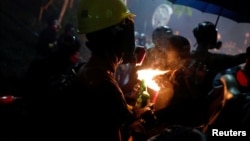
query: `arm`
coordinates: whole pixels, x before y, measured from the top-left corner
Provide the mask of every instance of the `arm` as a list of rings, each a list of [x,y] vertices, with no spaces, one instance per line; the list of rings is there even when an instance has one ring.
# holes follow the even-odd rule
[[[210,60],[209,58],[207,65],[208,63],[208,67],[217,72],[219,72],[235,66],[240,65],[244,63],[245,63],[246,57],[246,53],[239,53],[241,54],[234,55],[218,54],[210,54]]]

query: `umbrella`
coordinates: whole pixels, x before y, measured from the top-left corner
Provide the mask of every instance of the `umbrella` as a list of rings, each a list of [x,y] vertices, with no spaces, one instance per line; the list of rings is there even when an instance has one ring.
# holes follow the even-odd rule
[[[248,2],[245,0],[246,1],[232,0],[166,0],[174,4],[182,5],[194,8],[207,13],[216,14],[218,15],[215,26],[218,22],[220,16],[222,16],[235,21],[239,23],[250,23],[250,10]]]

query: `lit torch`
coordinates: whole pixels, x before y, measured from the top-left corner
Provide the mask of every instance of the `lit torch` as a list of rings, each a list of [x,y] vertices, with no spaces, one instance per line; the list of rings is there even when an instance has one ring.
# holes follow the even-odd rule
[[[154,92],[153,97],[150,98],[152,103],[155,103],[158,96],[158,93],[160,89],[160,87],[156,82],[154,79],[154,77],[167,73],[168,71],[157,70],[156,68],[156,70],[150,69],[142,69],[144,70],[139,70],[137,71],[138,77],[138,79],[142,81],[143,79],[145,82],[147,87],[153,90]]]

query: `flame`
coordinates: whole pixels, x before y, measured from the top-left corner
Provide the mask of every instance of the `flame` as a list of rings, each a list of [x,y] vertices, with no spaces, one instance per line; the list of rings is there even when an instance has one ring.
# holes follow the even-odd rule
[[[154,79],[153,81],[154,77],[158,76],[156,75],[160,75],[164,74],[168,72],[166,69],[166,71],[155,69],[141,69],[143,70],[138,70],[137,72],[139,81],[140,80],[145,80],[147,87],[148,87],[158,92],[160,89],[160,87],[155,81]]]

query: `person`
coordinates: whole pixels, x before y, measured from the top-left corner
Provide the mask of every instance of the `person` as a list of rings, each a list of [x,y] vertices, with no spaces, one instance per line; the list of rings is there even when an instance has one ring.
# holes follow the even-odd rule
[[[85,34],[87,40],[86,45],[91,52],[91,56],[87,63],[82,66],[77,74],[74,92],[73,91],[71,97],[75,98],[68,101],[74,101],[70,104],[72,107],[70,113],[73,118],[71,125],[76,134],[71,137],[79,140],[87,138],[91,140],[99,140],[120,141],[125,138],[122,129],[133,120],[133,114],[130,107],[126,102],[124,95],[115,78],[115,73],[119,64],[124,63],[133,62],[134,60],[135,39],[134,38],[134,24],[133,19],[135,15],[130,12],[122,0],[110,0],[106,1],[98,0],[82,0],[79,5],[78,22],[79,34]],[[79,133],[78,129],[82,129],[82,133]]]
[[[245,62],[245,63],[242,68],[239,68],[241,69],[237,71],[236,75],[236,79],[239,85],[239,88],[242,93],[246,93],[250,94],[250,46],[248,46],[246,50],[246,57],[247,55]]]
[[[189,64],[193,61],[190,52],[191,46],[189,40],[185,37],[181,35],[174,35],[168,38],[168,44],[166,49],[168,57],[169,72],[155,78],[158,83],[161,84],[161,88],[164,88],[164,91],[159,94],[154,106],[156,109],[155,114],[157,118],[158,124],[161,126],[156,127],[157,131],[162,131],[157,134],[152,136],[149,140],[155,141],[166,140],[184,140],[182,139],[191,140],[200,140],[205,139],[205,135],[200,131],[196,127],[204,123],[204,110],[201,104],[203,101],[197,97],[192,85],[192,78],[190,74]]]
[[[156,69],[156,68],[160,69],[164,69],[167,67],[166,60],[166,47],[168,42],[168,38],[172,36],[173,34],[173,32],[171,28],[167,26],[160,26],[156,28],[155,28],[152,34],[152,41],[154,45],[154,47],[148,49],[146,55],[145,59],[144,60],[141,68],[152,68]]]
[[[250,93],[242,93],[242,92],[234,75],[230,74],[223,74],[220,79],[222,83],[222,87],[217,87],[220,89],[215,90],[215,93],[212,93],[214,99],[217,98],[215,99],[213,104],[210,105],[211,112],[211,117],[208,122],[202,129],[207,135],[208,140],[214,140],[214,136],[210,133],[214,129],[221,130],[225,130],[229,129],[234,130],[243,131],[243,133],[246,133],[242,139],[245,141],[245,140],[249,140],[249,136],[247,134],[250,130],[249,126],[250,120],[249,116],[250,110]],[[223,92],[219,93],[217,93],[221,91]],[[221,89],[223,90],[218,90]]]
[[[146,54],[144,60],[141,65],[137,67],[137,70],[148,69],[156,69],[165,70],[169,69],[168,61],[167,56],[167,47],[169,42],[169,38],[173,36],[174,35],[173,32],[172,28],[171,28],[167,26],[159,26],[154,29],[151,36],[152,37],[152,41],[154,45],[153,47],[146,50]],[[158,110],[165,107],[165,97],[164,98],[160,98],[160,97],[166,95],[163,93],[168,93],[169,88],[161,88],[158,95],[160,96],[157,99],[158,102],[155,103],[155,110]],[[160,102],[161,100],[164,101],[164,102]]]
[[[80,56],[80,52],[81,42],[77,36],[73,35],[65,35],[59,40],[57,40],[56,50],[46,57],[41,59],[40,58],[36,59],[32,62],[31,63],[29,69],[27,73],[27,78],[31,79],[31,81],[37,81],[40,85],[35,84],[35,85],[40,86],[48,85],[51,83],[55,83],[51,81],[59,76],[69,73],[74,66],[76,66],[81,61]],[[36,75],[39,74],[41,75]]]
[[[243,65],[239,65],[229,68],[224,71],[221,72],[217,74],[213,82],[214,87],[222,85],[220,78],[225,74],[230,74],[234,76],[237,82],[239,89],[241,92],[242,93],[249,93],[250,91],[250,84],[249,86],[250,78],[250,57],[249,59],[250,53],[250,46],[246,48],[246,59],[244,64]]]
[[[221,47],[222,43],[221,41],[217,41],[217,36],[218,32],[216,27],[212,22],[208,21],[204,21],[200,23],[193,29],[193,34],[196,40],[197,44],[197,45],[196,49],[191,52],[194,59],[196,60],[192,66],[195,70],[196,67],[197,73],[195,73],[193,77],[196,82],[195,82],[197,85],[197,89],[200,89],[202,94],[207,94],[212,90],[213,86],[213,80],[218,73],[227,69],[241,64],[245,62],[246,57],[246,53],[241,53],[236,55],[232,55],[216,53],[212,53],[208,50],[217,48],[218,49]]]
[[[140,64],[135,67],[131,67],[130,65],[126,65],[129,70],[127,71],[131,72],[125,75],[127,79],[122,79],[122,89],[126,94],[128,101],[131,101],[132,104],[135,100],[134,97],[130,95],[131,90],[133,89],[136,84],[138,80],[137,79],[138,76],[137,71],[143,69],[150,69],[148,68],[157,69],[164,69],[164,71],[167,67],[167,63],[166,58],[167,56],[166,51],[166,47],[168,42],[168,38],[173,35],[173,32],[171,28],[167,26],[160,26],[155,29],[154,30],[152,34],[152,38],[154,45],[154,47],[150,48],[146,48],[144,45],[146,44],[139,44],[146,41],[146,37],[144,33],[139,34],[138,32],[135,32],[135,36],[137,39],[135,41],[138,47],[144,48],[146,50],[142,60]],[[124,83],[124,80],[126,80],[126,83]]]
[[[195,86],[192,81],[192,71],[189,67],[191,63],[192,65],[193,59],[190,52],[191,47],[190,43],[186,37],[179,35],[174,35],[169,38],[167,49],[168,60],[167,60],[169,67],[169,72],[157,78],[157,82],[161,84],[165,91],[166,88],[165,93],[160,93],[156,101],[155,106],[158,110],[156,112],[157,117],[159,122],[170,124],[178,124],[186,126],[195,127],[203,123],[204,121],[204,115],[202,111],[207,110],[198,108],[203,108],[202,104],[204,101],[204,99],[200,99],[196,91]]]
[[[66,97],[69,96],[68,91],[69,87],[74,80],[76,71],[75,66],[78,62],[75,55],[79,52],[81,45],[80,40],[75,36],[65,36],[64,39],[57,44],[57,50],[47,57],[42,59],[35,59],[30,65],[24,80],[22,92],[23,92],[23,99],[25,107],[24,123],[27,127],[24,131],[22,135],[25,140],[32,140],[32,138],[29,134],[31,133],[35,136],[45,140],[49,138],[52,139],[61,137],[61,134],[53,133],[56,129],[59,132],[66,129],[62,127],[59,119],[63,120],[64,118],[67,105]],[[42,132],[41,133],[40,129],[47,129]]]
[[[193,30],[194,35],[197,43],[197,46],[195,50],[191,51],[191,55],[193,59],[193,63],[189,65],[192,73],[190,75],[192,79],[193,86],[193,90],[195,90],[195,93],[199,95],[197,99],[203,99],[200,107],[203,107],[203,109],[206,109],[207,113],[205,113],[205,123],[210,123],[214,116],[210,114],[211,110],[213,111],[218,109],[211,109],[211,104],[215,103],[213,96],[214,90],[217,90],[213,83],[215,78],[217,74],[226,70],[226,69],[234,67],[244,63],[246,59],[246,53],[241,53],[236,55],[232,55],[219,53],[213,53],[208,50],[213,49],[218,49],[222,46],[222,42],[217,40],[217,36],[218,32],[216,26],[212,22],[208,21],[203,21],[196,26]],[[204,128],[203,127],[204,132],[208,131]]]
[[[216,103],[215,99],[214,104],[210,106],[212,107],[216,106],[221,108],[216,109],[212,109],[211,113],[216,113],[212,120],[209,121],[203,129],[203,132],[208,132],[207,140],[213,140],[214,137],[208,133],[213,129],[223,130],[229,128],[233,130],[239,130],[243,131],[247,133],[250,131],[249,125],[250,121],[250,91],[249,80],[250,67],[249,63],[250,55],[250,47],[246,47],[246,59],[244,64],[230,68],[218,74],[215,80],[217,80],[215,87],[214,93],[209,94],[214,96],[212,97],[216,97],[216,95],[223,95],[223,97],[217,96],[219,98],[223,100]],[[248,135],[242,139],[249,140]],[[215,93],[220,90],[225,93]]]
[[[57,19],[53,16],[49,16],[47,20],[47,27],[40,32],[38,39],[36,43],[36,52],[38,56],[38,58],[43,58],[47,57],[55,51],[57,46],[57,42],[59,34],[60,28],[61,28],[59,24]]]

